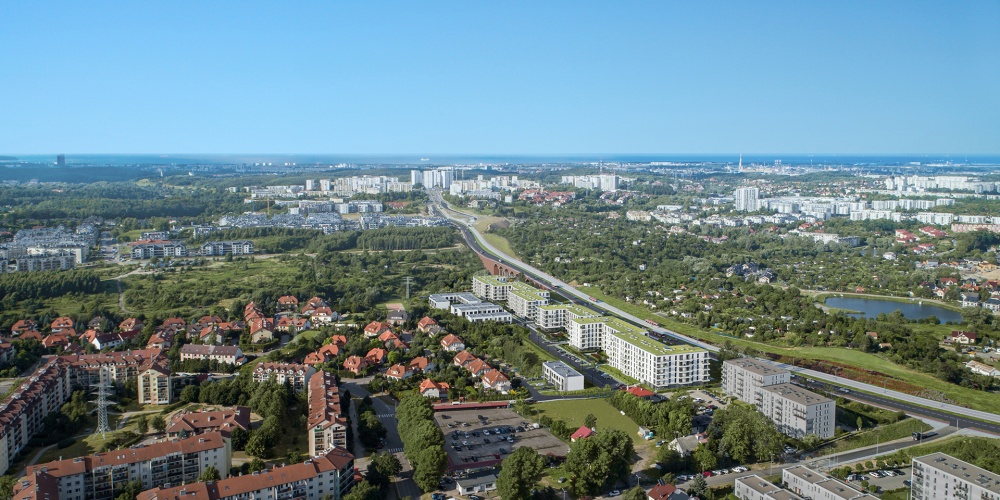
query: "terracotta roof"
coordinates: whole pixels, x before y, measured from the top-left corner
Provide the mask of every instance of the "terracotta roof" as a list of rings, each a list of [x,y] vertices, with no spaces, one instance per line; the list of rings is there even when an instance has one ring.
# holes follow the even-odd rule
[[[669,498],[677,489],[674,485],[667,483],[669,484],[659,484],[651,489],[648,493],[648,498],[656,500],[665,500]]]
[[[215,411],[204,411],[185,413],[181,413],[172,418],[166,432],[170,434],[184,431],[195,434],[208,430],[217,430],[227,434],[237,427],[246,430],[250,430],[250,408],[242,406]]]
[[[374,321],[365,326],[364,333],[368,336],[378,336],[383,332],[391,329],[390,325],[376,321]]]
[[[472,362],[479,359],[477,357],[468,351],[460,351],[454,358],[454,362],[459,365],[463,366]]]
[[[376,364],[381,364],[385,359],[387,355],[387,350],[380,348],[373,348],[367,353],[365,357],[370,361]]]
[[[34,320],[28,319],[23,319],[17,321],[11,328],[11,332],[21,332],[29,330],[37,330],[38,325]]]
[[[299,301],[296,297],[290,295],[286,295],[279,298],[277,303],[284,305],[297,305]]]
[[[593,430],[585,426],[582,426],[576,430],[571,436],[571,440],[581,439],[590,437],[594,434]]]
[[[169,318],[163,321],[162,326],[165,327],[182,327],[186,326],[186,321],[181,318],[175,317],[173,318]]]
[[[438,323],[432,317],[424,316],[417,324],[418,329],[422,329],[432,325],[437,325]]]
[[[308,397],[309,412],[307,423],[307,429],[311,429],[317,425],[333,422],[346,426],[346,418],[342,413],[340,398],[335,376],[328,372],[321,371],[314,374],[309,380]]]
[[[344,335],[335,335],[330,338],[330,343],[335,345],[342,346],[346,345],[348,341],[347,337]]]
[[[408,365],[408,368],[412,370],[418,370],[422,372],[426,370],[430,362],[427,357],[420,356],[412,359]]]
[[[401,364],[395,364],[388,369],[386,373],[386,377],[392,378],[401,379],[410,371],[407,367]]]
[[[455,344],[464,344],[463,340],[457,336],[453,334],[447,334],[440,342],[443,347],[448,347]]]
[[[490,386],[494,386],[500,383],[509,381],[508,377],[498,370],[492,369],[484,374],[482,377],[483,381]]]
[[[168,488],[161,488],[144,491],[137,498],[141,500],[189,500],[196,499],[216,500],[220,498],[233,497],[240,495],[248,495],[259,490],[269,489],[285,484],[304,481],[334,470],[342,470],[353,462],[354,457],[344,449],[335,448],[326,454],[318,456],[304,462],[257,473],[233,477],[219,481],[204,483],[196,483]],[[345,471],[350,475],[354,471]],[[347,477],[340,480],[346,481]]]
[[[36,470],[45,469],[47,473],[56,478],[79,474],[101,467],[143,462],[174,453],[195,453],[208,450],[225,447],[225,440],[222,434],[218,432],[213,432],[178,440],[170,440],[143,446],[134,446],[127,449],[116,450],[29,466],[28,470],[30,474]]]
[[[144,326],[142,322],[135,318],[128,318],[120,323],[119,330],[126,331],[140,329]]]
[[[345,360],[343,364],[344,368],[350,371],[358,371],[368,366],[369,362],[368,362],[367,358],[362,358],[358,356],[350,356]]]
[[[390,331],[385,331],[385,332],[380,335],[379,335],[378,339],[383,342],[386,342],[392,340],[399,340],[399,337],[394,333]]]
[[[426,379],[421,382],[419,388],[419,392],[423,393],[427,390],[434,389],[447,391],[450,387],[449,383],[443,382],[436,382],[430,379]]]
[[[629,387],[626,391],[627,392],[641,398],[649,397],[654,395],[654,393],[640,386]]]
[[[53,321],[50,325],[52,329],[62,329],[73,328],[74,322],[72,318],[66,317],[59,317]]]

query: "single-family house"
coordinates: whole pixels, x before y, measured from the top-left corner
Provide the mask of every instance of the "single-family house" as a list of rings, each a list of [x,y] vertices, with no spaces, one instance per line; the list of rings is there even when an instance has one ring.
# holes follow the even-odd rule
[[[370,338],[378,337],[387,331],[391,331],[391,327],[388,324],[376,321],[374,321],[365,326],[364,331],[365,337]]]
[[[373,348],[365,356],[369,363],[369,364],[377,366],[383,364],[387,358],[388,352],[387,350],[380,348]]]
[[[591,428],[584,426],[580,426],[571,436],[571,442],[575,442],[581,439],[586,439],[594,435],[595,431]]]
[[[430,327],[436,327],[440,328],[436,320],[428,316],[424,316],[417,324],[417,331],[426,334],[430,334]]]
[[[251,337],[251,342],[258,343],[269,341],[274,339],[274,321],[268,318],[261,317],[253,319],[250,323],[249,330]]]
[[[454,357],[453,362],[456,366],[462,367],[466,366],[474,361],[478,360],[478,358],[470,352],[463,350]]]
[[[359,356],[350,356],[344,361],[343,365],[344,369],[358,375],[362,374],[368,367],[370,363],[367,358],[363,358]]]
[[[406,379],[413,375],[413,373],[408,366],[401,364],[397,364],[390,366],[386,373],[387,378],[399,381]]]
[[[465,345],[463,340],[457,336],[453,334],[449,334],[442,338],[440,343],[443,349],[448,352],[454,352],[461,351],[465,349]]]
[[[970,331],[952,331],[951,336],[952,342],[964,345],[974,344],[977,338],[977,333]]]
[[[289,295],[279,297],[278,302],[278,306],[280,310],[290,311],[298,308],[299,301],[296,297]]]
[[[58,317],[50,325],[52,333],[58,333],[74,329],[74,319],[67,317]]]
[[[507,376],[498,370],[496,369],[491,369],[482,375],[482,384],[483,388],[493,390],[505,394],[511,391],[511,383]]]
[[[426,379],[419,385],[419,391],[423,397],[446,399],[449,388],[450,390],[450,385],[445,382],[436,382],[430,379]]]

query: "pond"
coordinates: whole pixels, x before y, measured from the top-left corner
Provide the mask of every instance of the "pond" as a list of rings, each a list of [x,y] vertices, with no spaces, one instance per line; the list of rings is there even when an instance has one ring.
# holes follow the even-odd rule
[[[923,319],[929,316],[936,316],[941,324],[950,321],[957,323],[962,321],[961,313],[928,303],[920,303],[919,300],[905,303],[887,300],[868,298],[838,297],[830,297],[825,300],[825,305],[836,308],[859,312],[849,315],[855,317],[875,317],[882,313],[889,314],[897,310],[901,311],[904,317],[911,320]]]

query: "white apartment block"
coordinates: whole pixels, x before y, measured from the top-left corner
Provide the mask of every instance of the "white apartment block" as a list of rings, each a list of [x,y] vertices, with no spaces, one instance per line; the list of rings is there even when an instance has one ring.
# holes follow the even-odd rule
[[[600,314],[590,309],[574,304],[552,304],[538,307],[538,317],[536,322],[541,329],[551,330],[566,327],[569,320],[579,318],[590,318],[599,316]]]
[[[735,210],[752,212],[759,209],[759,205],[758,203],[760,192],[759,188],[753,187],[742,187],[736,189],[734,192],[734,206]]]
[[[767,417],[775,422],[779,431],[792,437],[801,438],[811,433],[825,439],[833,437],[835,425],[835,401],[790,384],[790,373],[762,360],[750,358],[739,358],[725,361],[722,370],[722,388],[725,393],[742,401],[752,404]]]
[[[802,497],[781,488],[765,480],[757,475],[753,475],[744,477],[736,478],[734,486],[734,495],[741,500],[802,500]]]
[[[752,358],[738,358],[725,361],[722,366],[722,391],[742,401],[756,405],[759,398],[758,392],[761,387],[778,384],[790,383],[790,371],[778,368],[773,364]]]
[[[841,481],[823,475],[804,466],[795,466],[782,470],[782,481],[789,490],[805,498],[816,500],[878,500],[877,497],[864,493]]]
[[[483,302],[474,304],[452,304],[449,311],[456,316],[464,317],[471,322],[492,321],[509,323],[513,321],[513,315],[500,306],[489,302]]]
[[[260,383],[267,382],[273,376],[277,384],[289,384],[294,392],[300,392],[306,389],[310,379],[316,372],[315,368],[304,364],[265,362],[257,365],[252,374],[253,382]]]
[[[912,459],[912,471],[910,497],[914,500],[960,499],[977,500],[1000,500],[1000,475],[952,457],[943,453],[934,453]]]
[[[569,338],[570,345],[577,349],[584,350],[603,349],[603,339],[605,331],[605,322],[612,318],[602,316],[584,318],[580,317],[571,319],[566,322],[566,331]]]
[[[580,373],[561,361],[548,361],[543,363],[543,377],[559,391],[570,391],[583,390],[585,385],[584,380],[584,376]]]
[[[624,329],[617,331],[610,327],[604,336],[604,350],[610,365],[626,375],[655,387],[663,387],[696,384],[709,381],[709,366],[708,351],[688,345],[668,346],[642,334]]]
[[[346,417],[342,411],[339,392],[334,375],[329,372],[321,371],[314,374],[309,380],[308,397],[308,410],[307,425],[309,445],[309,456],[314,457],[326,453],[335,448],[345,449],[347,445],[347,422]]]
[[[467,304],[477,304],[483,302],[473,294],[468,292],[453,292],[449,293],[431,294],[428,299],[430,307],[437,309],[449,309],[451,305],[456,303]]]
[[[759,391],[761,397],[758,409],[766,416],[775,422],[779,431],[789,436],[800,439],[809,434],[814,434],[823,439],[833,438],[835,423],[835,401],[788,383],[761,387]]]
[[[489,275],[483,275],[479,276],[474,276],[472,282],[472,292],[477,296],[487,300],[498,302],[506,302],[510,291],[513,286],[513,282],[504,277],[500,277]]]
[[[512,310],[515,315],[537,322],[538,318],[538,308],[549,304],[549,292],[535,288],[525,283],[519,282],[514,282],[512,287],[508,294],[508,307]]]
[[[56,493],[50,497],[62,500],[110,500],[117,497],[127,482],[140,482],[146,489],[168,484],[183,484],[195,482],[200,474],[210,466],[218,470],[222,478],[228,477],[231,461],[231,441],[220,432],[212,432],[180,440],[172,440],[45,463],[28,467],[26,480],[15,487],[17,500],[51,498],[42,492]]]

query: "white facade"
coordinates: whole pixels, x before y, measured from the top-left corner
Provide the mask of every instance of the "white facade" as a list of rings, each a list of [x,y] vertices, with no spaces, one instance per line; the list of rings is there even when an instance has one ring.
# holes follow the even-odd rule
[[[1000,500],[1000,476],[989,471],[942,453],[934,453],[912,459],[911,496],[912,500],[965,499]]]
[[[472,288],[473,294],[486,300],[501,302],[506,302],[510,291],[513,286],[513,282],[508,280],[507,278],[488,275],[474,276],[472,282]]]
[[[782,481],[786,484],[788,489],[802,497],[809,498],[813,500],[878,500],[877,497],[864,493],[841,481],[829,477],[803,466],[796,466],[782,470]]]
[[[751,212],[759,209],[758,201],[760,192],[759,188],[753,187],[742,187],[736,189],[734,192],[734,208],[738,211],[746,211]]]
[[[538,307],[538,316],[536,321],[540,328],[548,330],[562,328],[567,326],[569,320],[579,318],[590,318],[599,316],[600,314],[589,309],[573,304],[557,304]]]
[[[779,487],[765,480],[757,475],[753,475],[744,477],[736,478],[734,486],[734,495],[741,500],[801,500],[801,497]]]
[[[835,424],[835,404],[833,400],[827,398],[790,384],[778,384],[764,387],[759,390],[761,397],[758,408],[766,416],[775,422],[779,431],[789,436],[800,439],[809,434],[814,434],[821,438],[826,439],[833,437]]]
[[[560,361],[549,361],[543,363],[543,376],[547,382],[551,383],[558,391],[570,391],[583,390],[585,385],[584,380],[584,376],[566,364]]]
[[[759,397],[758,392],[761,387],[790,382],[790,372],[778,368],[772,364],[752,358],[739,358],[724,361],[722,368],[722,390],[727,394],[747,403],[756,404]]]
[[[538,307],[548,305],[550,292],[543,290],[537,289],[521,282],[514,282],[512,288],[508,294],[508,307],[518,316],[538,322]]]
[[[475,304],[451,304],[450,311],[453,315],[464,317],[470,322],[491,321],[504,322],[509,323],[513,321],[513,316],[502,307],[498,305],[488,302],[483,302]]]
[[[663,387],[703,383],[709,381],[708,351],[686,345],[668,346],[646,336],[630,332],[617,332],[611,329],[604,336],[604,350],[611,366],[619,370],[626,375],[656,387]]]

